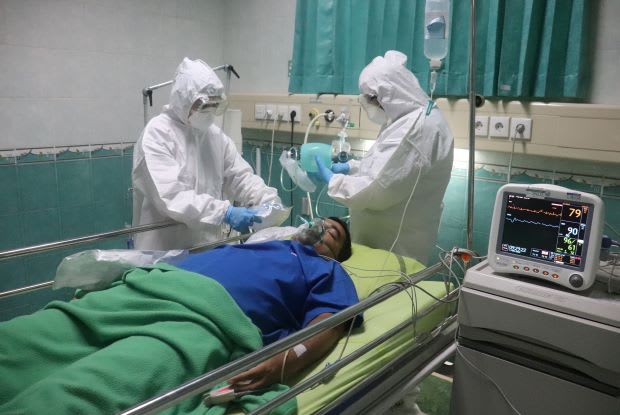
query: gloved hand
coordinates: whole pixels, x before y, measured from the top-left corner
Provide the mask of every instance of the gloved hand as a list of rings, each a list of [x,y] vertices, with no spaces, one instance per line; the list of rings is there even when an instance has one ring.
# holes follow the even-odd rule
[[[256,209],[247,208],[243,207],[236,207],[230,206],[226,212],[224,219],[225,222],[229,224],[235,230],[244,234],[249,233],[249,227],[255,223],[261,223],[262,219],[258,216],[256,216]]]
[[[339,163],[333,163],[331,167],[331,171],[334,173],[345,174],[345,175],[349,173],[350,169],[350,167],[348,163],[343,163],[337,162]]]
[[[318,175],[320,179],[326,183],[330,183],[329,182],[332,177],[334,173],[327,167],[319,157],[320,156],[315,156],[315,161],[318,167]]]

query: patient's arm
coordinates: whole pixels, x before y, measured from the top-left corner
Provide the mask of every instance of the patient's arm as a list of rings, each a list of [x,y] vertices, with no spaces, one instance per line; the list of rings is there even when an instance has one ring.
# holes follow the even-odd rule
[[[230,384],[233,385],[236,391],[242,391],[263,388],[275,383],[285,383],[294,374],[302,370],[318,360],[333,348],[343,334],[348,324],[344,323],[334,328],[329,329],[317,334],[304,342],[305,352],[298,356],[294,350],[290,349],[287,356],[284,371],[284,380],[281,379],[283,360],[286,352],[281,353],[265,361],[253,368],[230,379]],[[310,326],[332,315],[332,313],[322,313],[310,322]]]

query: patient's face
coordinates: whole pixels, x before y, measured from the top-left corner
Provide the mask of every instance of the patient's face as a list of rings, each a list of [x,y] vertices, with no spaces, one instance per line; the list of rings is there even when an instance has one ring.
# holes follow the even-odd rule
[[[343,226],[337,222],[331,219],[326,219],[325,222],[326,227],[322,242],[315,244],[314,247],[318,254],[336,259],[342,248],[346,237]]]

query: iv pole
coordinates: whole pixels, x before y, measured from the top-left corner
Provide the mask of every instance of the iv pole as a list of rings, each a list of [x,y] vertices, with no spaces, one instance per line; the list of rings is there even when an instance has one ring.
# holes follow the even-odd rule
[[[468,97],[470,109],[469,126],[469,156],[467,188],[467,249],[473,249],[473,231],[474,209],[474,180],[475,158],[475,124],[476,102],[475,83],[476,71],[476,38],[475,7],[475,0],[470,0],[470,37],[469,84],[469,97]]]
[[[170,80],[165,82],[146,87],[142,90],[144,114],[144,125],[148,124],[148,107],[153,105],[153,91],[172,84],[175,80]],[[226,64],[212,68],[214,71],[225,70],[227,74],[225,90],[226,95],[228,96],[231,80],[231,71],[237,78],[241,78],[232,65]]]

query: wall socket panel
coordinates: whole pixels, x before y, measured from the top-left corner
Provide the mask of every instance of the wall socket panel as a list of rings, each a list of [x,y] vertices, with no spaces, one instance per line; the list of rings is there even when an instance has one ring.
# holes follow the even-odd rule
[[[510,129],[510,118],[503,116],[491,116],[489,124],[489,136],[493,138],[508,138]]]
[[[487,116],[476,116],[475,119],[475,135],[477,136],[486,137],[488,136],[489,124],[489,117]]]
[[[517,140],[531,140],[532,122],[531,118],[511,118],[510,125],[510,137]],[[517,131],[522,129],[521,134]]]

